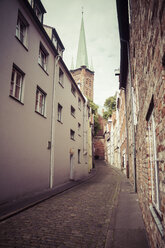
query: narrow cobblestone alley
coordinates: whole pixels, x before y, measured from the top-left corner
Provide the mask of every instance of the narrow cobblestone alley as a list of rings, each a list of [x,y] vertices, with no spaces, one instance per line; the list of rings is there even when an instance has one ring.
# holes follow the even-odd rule
[[[116,171],[112,168],[107,166],[101,161],[97,167],[97,174],[89,180],[77,186],[39,204],[8,219],[7,219],[0,223],[0,247],[22,248],[27,247],[32,247],[37,248],[41,247],[45,248],[49,247],[68,248],[104,248],[106,244],[107,235],[110,225],[113,207],[116,205],[120,189],[122,178],[121,174]]]

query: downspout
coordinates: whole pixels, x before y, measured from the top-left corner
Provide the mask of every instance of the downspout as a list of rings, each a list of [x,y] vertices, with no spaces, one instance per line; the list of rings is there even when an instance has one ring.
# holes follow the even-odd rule
[[[137,183],[136,166],[136,150],[135,135],[135,131],[134,122],[135,124],[134,117],[134,112],[133,95],[133,89],[131,75],[131,69],[130,58],[129,47],[129,43],[128,41],[121,38],[121,42],[125,42],[127,45],[128,64],[128,79],[130,83],[130,87],[129,87],[131,98],[131,106],[132,112],[131,110],[132,116],[132,128],[133,144],[133,166],[134,182],[134,191],[137,192]],[[128,133],[128,119],[127,121],[127,135]],[[125,105],[126,103],[126,93],[125,95]],[[127,140],[127,145],[129,141],[130,140]],[[129,150],[129,145],[128,147],[128,152]],[[126,114],[127,116],[127,111]],[[129,153],[128,156],[129,158]]]
[[[130,163],[129,158],[129,143],[128,145],[129,141],[129,137],[128,126],[128,117],[127,108],[126,93],[126,89],[124,89],[125,103],[125,107],[126,121],[126,130],[127,144],[127,162],[128,164],[125,165],[128,166],[127,168],[126,166],[127,172],[127,178],[129,178],[129,168],[128,170],[129,167],[129,161]]]
[[[59,60],[61,56],[60,55],[56,55],[58,56],[54,57],[54,62],[53,79],[53,83],[52,100],[52,109],[51,126],[51,143],[50,160],[50,183],[49,187],[52,188],[53,188],[54,180],[54,151],[55,153],[54,148],[54,143],[55,127],[55,97],[56,89],[57,73],[57,65]]]

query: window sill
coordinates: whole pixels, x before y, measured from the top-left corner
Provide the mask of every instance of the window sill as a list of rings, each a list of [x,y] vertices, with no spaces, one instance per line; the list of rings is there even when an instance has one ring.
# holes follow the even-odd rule
[[[24,45],[26,44],[22,43],[22,42],[15,34],[15,37],[18,41],[25,49],[27,52],[28,50],[28,48]]]
[[[61,122],[61,121],[57,119],[57,121],[61,124],[63,124],[63,122]]]
[[[42,67],[42,65],[38,63],[38,64],[43,71],[49,76],[48,72]]]
[[[9,95],[9,97],[21,104],[23,105],[25,104],[18,99],[11,95]]]
[[[76,118],[74,114],[71,113],[71,115],[75,118]]]
[[[153,206],[154,205],[150,205],[149,207],[153,218],[161,235],[163,237],[164,237],[164,233],[163,226],[160,219],[161,219],[161,218],[158,213]]]
[[[60,86],[63,88],[64,88],[63,84],[59,81]]]
[[[39,112],[37,111],[34,112],[36,113],[42,117],[46,119],[47,119],[46,116],[45,116]]]

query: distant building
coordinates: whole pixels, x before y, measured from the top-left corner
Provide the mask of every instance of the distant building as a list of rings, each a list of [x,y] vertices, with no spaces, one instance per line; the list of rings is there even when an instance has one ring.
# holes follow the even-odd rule
[[[100,129],[97,133],[94,138],[94,155],[96,159],[103,159],[104,161],[105,157],[105,141],[104,139],[105,129],[104,129],[106,121],[104,119],[101,115],[98,115],[98,120],[100,125]]]
[[[128,165],[127,160],[127,137],[126,122],[126,118],[125,101],[125,94],[124,90],[120,90],[117,106],[119,113],[119,136],[120,152],[120,156],[121,170],[129,177]]]
[[[92,64],[89,68],[88,61],[88,59],[86,43],[85,31],[84,26],[83,14],[82,12],[82,17],[81,24],[79,40],[78,47],[77,57],[75,69],[73,64],[72,63],[71,73],[73,77],[83,94],[83,95],[92,100],[93,100],[94,92],[94,73]]]

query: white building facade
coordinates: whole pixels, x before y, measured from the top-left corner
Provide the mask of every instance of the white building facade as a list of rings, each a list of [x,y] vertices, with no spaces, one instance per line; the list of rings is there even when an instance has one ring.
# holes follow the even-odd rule
[[[76,84],[62,59],[62,55],[64,48],[62,43],[55,30],[53,32],[54,36],[50,37],[43,27],[43,16],[46,11],[40,1],[14,0],[1,0],[0,5],[1,26],[0,49],[1,58],[0,65],[1,71],[0,88],[0,118],[1,122],[0,135],[0,162],[1,160],[0,187],[1,191],[0,200],[2,203],[29,193],[49,189],[66,182],[70,179],[76,180],[85,176],[88,174],[88,167],[86,163],[88,154],[84,152],[84,137],[83,132],[87,128],[84,122],[85,99]]]

